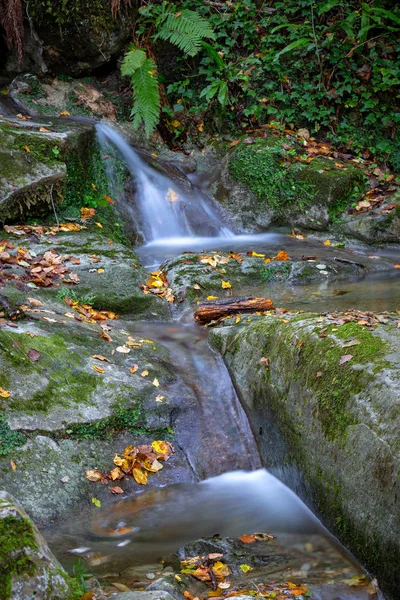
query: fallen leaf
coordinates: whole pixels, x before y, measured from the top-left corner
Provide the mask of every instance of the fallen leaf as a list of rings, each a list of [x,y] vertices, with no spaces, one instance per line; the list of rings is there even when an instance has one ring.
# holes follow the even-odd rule
[[[252,535],[243,535],[238,538],[238,539],[244,543],[251,543],[255,542],[255,536],[254,534]]]
[[[108,488],[111,493],[114,494],[124,494],[124,490],[122,490],[122,488],[118,486],[116,486]]]
[[[105,372],[104,368],[100,367],[96,365],[92,365],[92,368],[99,373],[103,374]]]
[[[129,370],[131,374],[133,374],[137,372],[139,367],[137,364],[133,364],[130,368]]]
[[[113,204],[114,204],[114,202],[112,198],[106,195],[105,194],[104,198],[108,203]]]
[[[329,240],[325,240],[327,241],[323,242],[324,247],[325,246],[329,246],[331,245],[331,241]]]
[[[59,480],[63,483],[67,483],[70,482],[70,478],[67,474],[66,476],[64,476]]]
[[[273,259],[273,260],[278,261],[287,261],[291,259],[286,251],[281,251],[277,253],[277,254]]]
[[[155,399],[156,402],[161,402],[163,401],[165,397],[162,395],[157,395]]]
[[[245,573],[249,572],[254,570],[254,568],[249,565],[245,564],[241,564],[240,567],[241,570]]]
[[[143,485],[147,485],[148,479],[147,473],[144,472],[137,468],[133,468],[132,473],[132,474],[134,478],[137,483]]]
[[[59,116],[62,117],[69,117],[72,115],[67,111],[63,111],[59,113]]]
[[[87,479],[92,482],[97,482],[101,480],[102,478],[102,476],[99,470],[95,469],[91,470],[86,470],[85,473]]]
[[[343,343],[342,347],[345,348],[350,347],[361,344],[361,341],[357,339],[351,339]]]
[[[116,349],[116,351],[120,353],[124,353],[126,354],[130,352],[130,348],[126,347],[128,346],[122,345],[124,346],[118,346]]]
[[[11,467],[13,471],[16,471],[17,467],[14,461],[11,458],[10,463]]]
[[[97,226],[100,228],[103,228],[102,224],[98,222],[95,223],[96,225]]]
[[[212,570],[214,574],[217,578],[222,578],[226,577],[231,574],[231,570],[229,566],[227,564],[220,562],[222,561],[216,561],[212,567]]]
[[[104,269],[102,268],[100,268],[96,270],[98,271],[96,272],[100,273],[104,273]]]
[[[4,389],[0,387],[0,397],[2,398],[6,398],[10,397],[10,392],[5,390]]]
[[[34,362],[38,361],[39,360],[41,356],[40,352],[35,349],[31,348],[32,349],[29,349],[27,354],[30,360]]]
[[[101,355],[94,354],[96,355],[92,355],[92,358],[100,361],[106,362],[110,362],[107,358]]]
[[[143,370],[140,375],[143,377],[147,377],[149,374],[148,370]]]
[[[47,133],[51,132],[49,130],[42,126],[40,128],[39,126],[39,131],[42,132]]]
[[[154,387],[159,387],[160,383],[159,385],[159,380],[156,378],[155,377],[152,383],[152,385],[156,386]]]
[[[344,355],[340,358],[339,365],[342,365],[349,361],[353,358],[353,355],[349,354],[345,355]]]
[[[230,282],[222,280],[221,285],[223,289],[230,289],[232,287],[230,283]]]
[[[101,334],[101,338],[107,340],[105,341],[111,342],[113,341],[111,337],[103,330],[102,330]]]
[[[265,357],[263,357],[260,359],[260,363],[266,364],[264,365],[268,368],[270,363],[269,359]]]
[[[119,467],[115,467],[110,473],[111,478],[113,481],[118,480],[123,478],[124,474],[120,468]]]
[[[92,502],[95,506],[99,508],[100,506],[101,508],[101,501],[94,497],[92,497]]]
[[[207,301],[218,300],[219,298],[220,297],[209,295],[211,296],[207,296]]]

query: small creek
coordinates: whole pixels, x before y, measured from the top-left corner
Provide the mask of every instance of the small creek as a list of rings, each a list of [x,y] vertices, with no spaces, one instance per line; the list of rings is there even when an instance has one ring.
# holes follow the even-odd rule
[[[207,329],[192,326],[192,313],[186,312],[179,322],[163,323],[136,322],[129,324],[129,333],[153,339],[168,348],[179,379],[190,392],[174,422],[176,442],[187,458],[192,475],[181,483],[147,491],[140,490],[128,499],[116,502],[115,497],[92,518],[89,514],[68,519],[68,524],[44,530],[52,548],[66,565],[71,559],[71,550],[84,556],[101,556],[105,559],[92,562],[93,568],[103,563],[101,570],[113,573],[133,564],[158,563],[161,557],[198,538],[211,535],[234,536],[259,530],[279,534],[271,553],[276,557],[265,560],[264,569],[254,575],[254,581],[262,582],[262,577],[289,578],[295,573],[306,573],[307,581],[318,584],[352,578],[363,571],[327,533],[302,502],[287,488],[261,467],[258,451],[248,422],[222,360],[207,344]],[[105,149],[110,142],[116,146],[137,183],[136,201],[139,212],[139,228],[147,242],[136,251],[146,267],[157,268],[163,261],[184,251],[214,250],[253,251],[270,253],[285,249],[293,258],[316,254],[321,262],[334,251],[316,240],[297,240],[281,233],[253,235],[234,235],[228,226],[220,226],[220,217],[212,205],[186,181],[179,189],[165,175],[153,170],[117,133],[105,126],[99,126],[99,138]],[[359,280],[303,286],[274,285],[273,300],[277,306],[317,312],[356,308],[363,310],[390,310],[397,307],[400,280],[395,270],[393,276],[375,275]],[[240,290],[243,295],[272,295],[271,286]],[[367,592],[349,589],[341,598],[368,598]],[[116,533],[121,526],[130,531],[121,538]],[[400,262],[400,250],[389,257],[394,262]],[[171,386],[170,393],[182,394],[182,387]],[[354,250],[354,261],[366,250]]]

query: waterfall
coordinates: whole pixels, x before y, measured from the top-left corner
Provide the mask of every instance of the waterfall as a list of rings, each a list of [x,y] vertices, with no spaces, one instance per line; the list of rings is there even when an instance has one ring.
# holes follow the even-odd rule
[[[212,237],[232,237],[233,233],[222,224],[217,212],[206,197],[193,187],[187,177],[180,173],[180,180],[175,180],[158,171],[142,158],[117,131],[104,124],[97,124],[97,134],[100,145],[106,151],[110,144],[115,148],[133,177],[135,188],[136,215],[133,206],[129,207],[134,220],[139,223],[141,231],[146,242],[181,238]]]

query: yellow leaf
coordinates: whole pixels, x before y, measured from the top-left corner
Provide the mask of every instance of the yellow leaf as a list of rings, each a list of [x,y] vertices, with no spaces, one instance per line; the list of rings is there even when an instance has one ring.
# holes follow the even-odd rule
[[[237,324],[241,321],[241,317],[238,315],[235,320],[235,324]]]
[[[265,254],[255,252],[254,250],[251,254],[252,257],[260,257],[264,258],[265,256]]]
[[[141,376],[143,377],[147,377],[149,374],[148,370],[144,370],[141,372]]]
[[[104,273],[104,269],[102,268],[100,268],[96,271],[99,273]]]
[[[249,565],[245,564],[241,564],[240,567],[241,570],[245,573],[249,572],[254,570],[254,568]]]
[[[103,374],[106,371],[103,368],[96,365],[93,365],[92,368],[99,373]]]
[[[72,115],[67,111],[63,111],[61,112],[60,112],[59,116],[62,117],[69,117]]]
[[[326,240],[323,244],[325,246],[329,246],[331,245],[331,241],[330,240]]]
[[[204,122],[202,121],[197,127],[197,128],[199,132],[203,132],[204,130]]]
[[[17,467],[14,461],[11,458],[10,463],[11,467],[14,472],[17,468]]]
[[[92,482],[97,482],[101,480],[102,476],[99,470],[95,469],[90,469],[92,470],[86,470],[85,473],[87,479]]]
[[[27,145],[25,145],[24,148],[27,153],[30,153],[30,147]]]
[[[221,285],[223,289],[230,289],[231,287],[231,286],[230,282],[229,282],[222,280]]]
[[[114,481],[118,479],[121,479],[124,475],[120,468],[119,467],[115,467],[110,473],[111,479]]]
[[[169,188],[166,195],[166,199],[172,203],[172,204],[176,203],[174,202],[179,199],[179,196],[177,192],[176,192],[171,188]]]
[[[212,568],[212,570],[216,577],[219,578],[228,577],[226,576],[230,575],[231,571],[228,565],[225,564],[220,561],[216,561],[218,562],[215,562]]]
[[[159,385],[159,380],[156,378],[155,377],[152,383],[155,387],[159,387],[160,383]]]
[[[161,402],[163,401],[165,397],[162,395],[157,395],[155,399],[156,402]]]
[[[102,228],[103,227],[101,223],[97,222],[95,224],[100,228]]]
[[[172,121],[171,120],[171,125],[175,128],[176,128],[180,127],[181,123],[177,120],[176,119]]]
[[[175,575],[175,579],[180,582],[182,581],[182,579],[179,575]]]
[[[6,398],[10,397],[10,392],[5,390],[4,389],[0,387],[0,397],[2,398]]]
[[[209,295],[211,296],[207,296],[207,301],[218,300],[219,298],[220,297]]]
[[[101,505],[101,501],[96,498],[92,497],[92,502],[95,506],[99,508]]]
[[[93,183],[92,182],[91,186],[94,191],[97,191],[97,188],[95,184]]]
[[[135,480],[138,484],[145,485],[147,484],[147,473],[144,472],[137,468],[132,469],[132,474]]]
[[[168,442],[163,441],[159,440],[155,440],[157,441],[153,441],[151,445],[156,454],[167,456],[169,456],[173,450],[173,445]]]

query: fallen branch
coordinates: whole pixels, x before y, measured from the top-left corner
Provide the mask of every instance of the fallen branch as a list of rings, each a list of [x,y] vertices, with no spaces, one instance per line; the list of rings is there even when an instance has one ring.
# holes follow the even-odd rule
[[[234,314],[241,313],[245,313],[270,310],[274,308],[272,300],[264,298],[242,297],[230,298],[222,300],[210,301],[201,302],[194,314],[194,318],[198,323],[205,324],[217,319]]]

